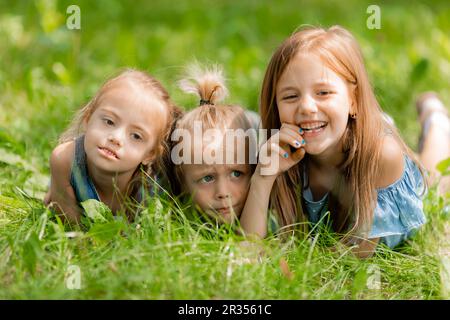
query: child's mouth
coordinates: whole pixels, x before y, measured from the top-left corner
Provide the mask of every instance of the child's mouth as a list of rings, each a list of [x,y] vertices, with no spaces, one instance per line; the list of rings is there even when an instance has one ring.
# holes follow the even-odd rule
[[[101,154],[108,158],[116,159],[120,159],[119,158],[116,153],[111,150],[107,148],[99,147],[98,149],[100,150]]]
[[[301,135],[304,137],[312,137],[316,136],[322,132],[328,124],[329,123],[321,121],[319,122],[310,123],[306,124],[301,124],[300,126],[302,130],[303,128],[304,133]]]
[[[231,213],[231,209],[233,208],[225,207],[223,208],[214,209],[216,210],[216,211],[222,214],[227,215]]]

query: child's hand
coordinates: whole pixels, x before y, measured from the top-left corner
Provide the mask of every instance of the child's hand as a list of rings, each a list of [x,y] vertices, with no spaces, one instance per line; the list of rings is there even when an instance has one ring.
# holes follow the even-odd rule
[[[283,123],[278,133],[274,135],[261,147],[260,158],[257,171],[263,176],[277,176],[286,171],[302,160],[305,154],[305,150],[304,147],[306,143],[301,134],[303,130],[297,126],[291,124]]]

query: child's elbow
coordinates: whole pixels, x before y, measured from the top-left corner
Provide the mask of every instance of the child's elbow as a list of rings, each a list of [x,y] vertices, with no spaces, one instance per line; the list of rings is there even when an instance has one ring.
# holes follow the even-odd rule
[[[70,207],[66,205],[61,205],[59,202],[53,201],[49,203],[48,208],[54,212],[56,213],[63,223],[66,222],[70,224],[79,224],[81,219],[81,212],[75,208],[74,207]]]
[[[366,259],[370,258],[374,255],[375,251],[376,250],[367,250],[363,251],[360,251],[354,252],[355,256],[360,259]]]
[[[365,240],[361,243],[354,249],[352,251],[355,255],[357,257],[361,259],[364,259],[371,258],[374,254],[380,239],[379,238],[376,238],[372,239],[367,239]]]

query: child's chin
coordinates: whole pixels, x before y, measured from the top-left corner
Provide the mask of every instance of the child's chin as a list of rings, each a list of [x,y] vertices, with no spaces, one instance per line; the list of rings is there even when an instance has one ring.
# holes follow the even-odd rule
[[[221,218],[224,224],[231,224],[237,222],[237,220],[239,220],[240,213],[236,213],[236,215],[232,215],[222,216]]]
[[[321,146],[313,145],[305,146],[305,152],[310,155],[318,155],[322,153],[324,151],[322,147]]]
[[[231,224],[233,223],[235,219],[234,219],[230,216],[215,216],[214,218],[219,224],[226,225]]]
[[[219,224],[230,224],[232,223],[232,219],[227,217],[220,216],[215,218]]]

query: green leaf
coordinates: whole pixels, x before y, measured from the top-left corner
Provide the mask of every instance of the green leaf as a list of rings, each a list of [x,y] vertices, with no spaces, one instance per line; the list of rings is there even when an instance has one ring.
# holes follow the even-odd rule
[[[22,256],[23,262],[27,270],[32,274],[34,274],[36,269],[37,260],[40,253],[41,248],[39,239],[35,232],[32,232],[30,236],[25,242],[22,249]]]
[[[111,211],[108,206],[102,202],[99,201],[94,199],[90,199],[85,201],[81,202],[81,206],[82,206],[88,218],[89,218],[95,223],[105,223],[112,220],[113,218]]]
[[[446,159],[439,162],[436,167],[442,175],[450,175],[450,157]]]
[[[112,221],[106,223],[100,224],[96,224],[91,227],[88,233],[88,236],[92,236],[95,239],[101,242],[106,242],[111,240],[115,237],[124,229],[124,225],[122,221]]]

